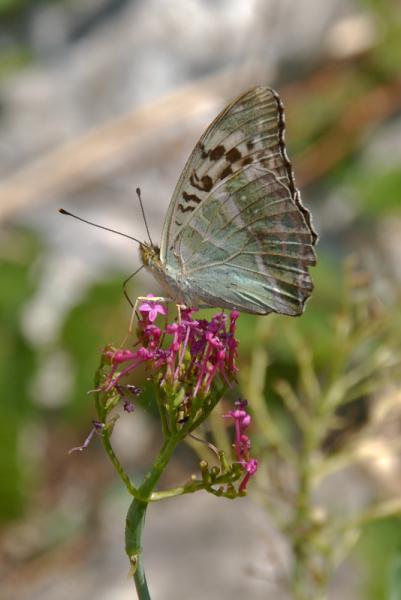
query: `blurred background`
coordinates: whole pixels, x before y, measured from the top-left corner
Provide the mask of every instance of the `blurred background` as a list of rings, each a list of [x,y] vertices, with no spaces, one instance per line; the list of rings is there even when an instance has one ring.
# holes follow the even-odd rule
[[[96,439],[85,453],[68,454],[68,450],[84,441],[95,415],[89,391],[102,346],[123,339],[131,311],[122,294],[122,281],[139,266],[137,248],[128,240],[62,217],[56,210],[61,206],[81,216],[142,239],[147,239],[134,188],[140,185],[150,230],[157,241],[173,188],[188,155],[204,129],[228,101],[255,84],[268,84],[280,91],[286,110],[288,149],[305,205],[312,211],[319,237],[318,266],[313,272],[316,290],[301,320],[294,320],[316,346],[319,360],[330,361],[330,339],[322,334],[330,312],[341,303],[343,263],[351,253],[370,277],[375,297],[386,306],[394,333],[401,332],[399,289],[401,278],[401,18],[398,0],[281,0],[0,0],[0,331],[1,335],[0,504],[0,599],[80,600],[94,594],[100,600],[133,598],[123,546],[123,526],[129,500]],[[145,557],[153,598],[244,598],[288,597],[271,586],[271,575],[283,545],[260,505],[251,498],[231,502],[201,493],[151,506],[145,540]],[[330,598],[388,599],[387,577],[391,562],[401,549],[401,522],[393,517],[366,528],[351,556],[336,577]],[[130,472],[141,474],[159,445],[159,425],[149,410],[138,410],[118,421],[112,440]],[[354,504],[376,494],[401,493],[399,461],[373,468],[368,459],[345,483]],[[273,368],[291,378],[293,356],[283,353],[278,334],[269,341]],[[188,450],[181,450],[170,470],[170,485],[185,482],[193,467]],[[255,319],[240,317],[240,369],[252,344]],[[157,291],[154,282],[141,274],[131,283],[131,297]],[[267,317],[280,328],[284,317]],[[356,421],[367,417],[358,404]]]

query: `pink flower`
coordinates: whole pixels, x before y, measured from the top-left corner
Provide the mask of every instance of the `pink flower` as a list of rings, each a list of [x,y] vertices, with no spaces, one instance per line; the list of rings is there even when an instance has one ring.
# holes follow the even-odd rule
[[[133,398],[141,393],[140,389],[127,382],[126,378],[138,368],[145,369],[153,385],[157,387],[157,400],[165,433],[182,433],[183,437],[196,429],[208,416],[231,384],[236,381],[237,368],[236,363],[238,343],[236,339],[236,330],[239,314],[236,310],[228,314],[217,312],[210,320],[194,318],[195,308],[181,308],[180,319],[167,324],[167,319],[159,319],[163,323],[159,327],[155,322],[159,315],[167,315],[166,308],[149,297],[149,302],[143,302],[139,308],[140,317],[137,326],[137,339],[131,348],[120,348],[106,347],[103,352],[105,369],[100,376],[101,384],[96,391],[104,394],[104,409],[106,415],[120,403],[127,413],[135,410]],[[246,432],[251,423],[251,417],[247,410],[247,400],[237,400],[233,408],[223,417],[233,419],[234,433],[235,463],[230,471],[223,470],[217,479],[213,470],[209,473],[210,492],[221,493],[221,488],[216,491],[213,486],[224,482],[224,477],[230,477],[224,483],[230,483],[225,492],[229,498],[233,495],[232,481],[241,480],[237,493],[245,494],[249,480],[257,470],[258,462],[250,456],[251,444]],[[86,447],[95,432],[96,426],[78,451]]]
[[[104,352],[104,355],[108,357],[113,365],[117,365],[131,359],[135,358],[135,354],[133,351],[126,349],[119,350],[108,350]]]
[[[147,319],[150,323],[154,322],[159,314],[166,315],[166,308],[161,304],[152,301],[143,303],[139,306],[139,312],[143,314],[147,314]],[[147,298],[151,298],[155,297],[151,294],[147,294]]]
[[[258,461],[255,459],[251,459],[247,462],[241,463],[246,472],[246,474],[239,487],[239,491],[241,492],[245,492],[246,490],[247,485],[252,475],[256,473],[258,466]]]
[[[159,314],[166,314],[165,308],[157,303],[151,302],[141,304],[139,310],[142,316],[138,323],[138,339],[139,347],[135,350],[124,348],[119,349],[107,348],[105,354],[113,365],[103,388],[107,393],[115,389],[119,394],[122,387],[121,380],[141,365],[146,364],[150,372],[156,376],[161,387],[167,386],[171,389],[180,386],[186,391],[183,396],[187,402],[201,394],[202,398],[208,395],[216,379],[220,378],[224,384],[230,385],[235,379],[237,369],[235,364],[237,344],[235,337],[236,321],[238,314],[234,313],[229,319],[224,313],[217,313],[210,321],[193,319],[194,308],[187,308],[181,311],[181,322],[167,323],[163,329],[158,327],[153,323]]]
[[[246,474],[242,482],[241,482],[239,490],[244,492],[251,476],[256,472],[258,465],[257,460],[250,457],[249,453],[251,445],[249,438],[244,432],[251,423],[251,416],[246,412],[247,404],[246,400],[239,399],[235,403],[235,409],[227,413],[224,417],[234,419],[235,443],[234,441],[236,456],[238,461],[246,472]]]

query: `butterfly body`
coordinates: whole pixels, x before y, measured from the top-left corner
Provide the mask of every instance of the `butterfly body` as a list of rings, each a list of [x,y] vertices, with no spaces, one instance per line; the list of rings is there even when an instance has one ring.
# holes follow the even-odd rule
[[[195,296],[191,295],[189,285],[186,284],[183,272],[180,272],[162,262],[160,256],[160,251],[159,247],[145,243],[139,245],[139,252],[141,260],[146,269],[153,275],[160,285],[168,298],[175,301],[178,304],[182,304],[188,306],[194,306],[197,304]]]
[[[317,236],[312,226],[309,213],[302,205],[284,143],[284,113],[280,99],[275,91],[266,87],[257,87],[236,99],[220,114],[204,133],[187,162],[173,195],[164,225],[160,250],[155,246],[140,244],[141,261],[152,273],[172,300],[191,306],[197,305],[235,309],[256,314],[281,313],[295,316],[302,313],[305,302],[312,292],[313,286],[308,270],[316,261],[314,249]]]

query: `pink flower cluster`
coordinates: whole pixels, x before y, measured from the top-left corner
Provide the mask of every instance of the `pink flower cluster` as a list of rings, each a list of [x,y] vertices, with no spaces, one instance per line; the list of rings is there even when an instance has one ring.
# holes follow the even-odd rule
[[[219,313],[213,316],[211,320],[193,318],[194,308],[182,308],[179,322],[167,323],[162,329],[155,324],[158,315],[166,316],[166,308],[162,305],[151,301],[142,303],[139,307],[140,317],[138,324],[138,338],[139,348],[134,350],[126,349],[106,349],[105,354],[110,361],[112,368],[103,389],[107,392],[113,390],[122,391],[126,386],[121,386],[121,380],[140,365],[145,364],[159,377],[159,385],[169,387],[184,386],[186,399],[191,399],[199,395],[206,396],[209,392],[216,376],[220,376],[224,383],[229,384],[234,380],[237,369],[235,362],[238,344],[235,338],[236,322],[239,315],[238,311],[232,311],[230,315]]]
[[[236,456],[238,461],[246,472],[246,474],[240,485],[239,489],[240,493],[245,491],[251,476],[254,475],[258,467],[258,461],[255,459],[250,457],[250,446],[251,446],[249,437],[244,433],[251,423],[251,417],[246,411],[248,401],[240,399],[235,402],[235,409],[224,415],[227,418],[231,418],[234,420],[235,436],[235,448]]]
[[[124,378],[140,366],[144,366],[151,372],[153,381],[162,389],[167,397],[180,398],[178,406],[174,403],[168,405],[173,409],[173,422],[177,423],[188,422],[188,431],[198,426],[201,406],[205,419],[224,393],[225,387],[235,381],[237,348],[236,325],[239,313],[233,310],[229,316],[221,312],[214,315],[210,320],[193,318],[196,309],[181,307],[180,318],[168,324],[166,308],[148,296],[149,300],[139,306],[140,317],[138,321],[137,334],[138,341],[132,349],[107,347],[103,353],[110,367],[103,383],[96,391],[105,393],[107,397],[113,399],[112,406],[121,401],[126,412],[134,411],[133,397],[140,394],[142,390],[134,385],[124,383]],[[236,461],[246,473],[239,487],[239,492],[245,493],[250,478],[257,470],[257,460],[250,457],[250,441],[245,432],[251,422],[251,417],[246,410],[247,404],[246,400],[238,400],[235,404],[235,408],[223,417],[234,419]],[[93,427],[83,445],[72,450],[85,450],[94,434],[101,431],[106,424],[94,421]],[[164,319],[164,324],[161,328],[155,323],[160,315]]]

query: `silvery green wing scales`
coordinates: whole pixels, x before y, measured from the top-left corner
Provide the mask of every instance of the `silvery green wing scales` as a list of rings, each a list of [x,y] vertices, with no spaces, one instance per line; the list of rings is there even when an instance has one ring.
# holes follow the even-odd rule
[[[140,243],[140,253],[143,264],[158,280],[167,296],[178,303],[193,306],[221,307],[257,314],[277,313],[295,316],[301,314],[313,288],[308,268],[316,263],[314,247],[317,240],[309,212],[302,204],[300,194],[295,185],[292,168],[286,152],[284,139],[285,127],[283,106],[277,93],[269,87],[256,87],[240,96],[225,108],[210,125],[193,150],[177,183],[165,220],[160,249],[148,243]]]

